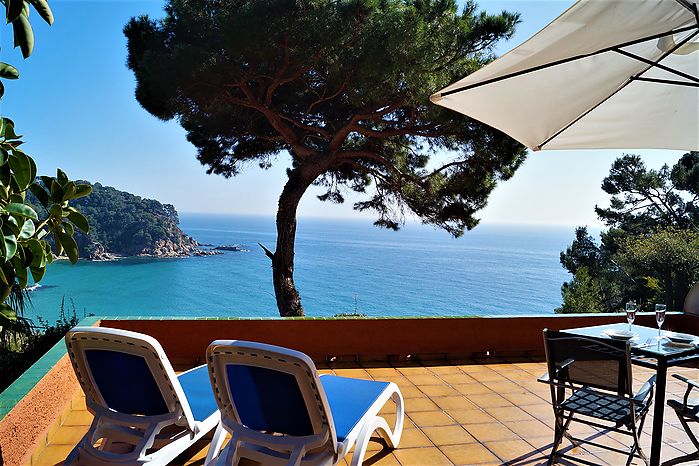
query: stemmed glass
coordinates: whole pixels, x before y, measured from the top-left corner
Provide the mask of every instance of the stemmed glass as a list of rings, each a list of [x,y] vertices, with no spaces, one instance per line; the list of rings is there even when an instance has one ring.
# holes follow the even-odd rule
[[[666,308],[667,308],[665,304],[655,304],[656,321],[659,329],[658,332],[658,340],[662,340],[662,336],[661,329],[664,322],[666,313]]]
[[[628,322],[628,330],[630,334],[631,332],[631,326],[634,322],[637,309],[637,306],[635,302],[627,302],[625,306],[627,322]]]

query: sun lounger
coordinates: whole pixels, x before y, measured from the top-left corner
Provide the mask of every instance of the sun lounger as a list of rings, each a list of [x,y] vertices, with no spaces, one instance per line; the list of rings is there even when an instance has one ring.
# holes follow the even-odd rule
[[[71,361],[79,382],[85,394],[87,409],[95,416],[89,430],[72,451],[66,460],[65,465],[167,465],[177,456],[216,427],[220,417],[211,389],[206,366],[197,367],[177,376],[158,341],[146,335],[115,329],[92,327],[76,327],[67,334],[65,339]]]
[[[396,448],[400,440],[404,418],[402,394],[394,383],[355,379],[328,375],[319,376],[311,359],[303,353],[271,345],[241,341],[215,341],[207,349],[207,359],[212,383],[221,415],[221,424],[206,461],[217,460],[217,465],[237,465],[241,458],[248,458],[266,466],[335,465],[354,447],[351,466],[361,465],[370,438],[375,431],[383,438],[389,448]],[[379,413],[390,398],[396,403],[396,421],[393,429]],[[225,430],[231,434],[231,440],[219,455],[223,437],[220,431]]]

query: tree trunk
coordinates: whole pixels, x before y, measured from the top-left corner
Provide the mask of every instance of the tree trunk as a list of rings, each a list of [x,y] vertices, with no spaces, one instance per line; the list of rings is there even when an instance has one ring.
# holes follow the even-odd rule
[[[280,196],[276,220],[277,234],[276,250],[271,256],[273,272],[273,280],[276,300],[279,312],[282,317],[290,317],[303,316],[304,312],[299,294],[295,286],[293,275],[294,269],[294,257],[297,209],[301,198],[307,189],[317,177],[318,173],[309,173],[309,170],[302,170],[302,167],[298,167],[289,174],[289,178]]]

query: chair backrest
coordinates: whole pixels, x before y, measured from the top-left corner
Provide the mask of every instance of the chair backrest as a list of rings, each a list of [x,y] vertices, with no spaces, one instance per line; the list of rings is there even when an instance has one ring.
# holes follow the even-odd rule
[[[194,420],[188,403],[175,373],[160,344],[150,336],[130,331],[98,327],[75,327],[67,333],[65,340],[70,358],[78,380],[86,396],[87,403],[130,416],[161,416],[170,415],[181,425],[186,424],[193,428]]]
[[[323,446],[331,448],[333,453],[337,451],[337,441],[328,403],[315,366],[311,359],[303,353],[285,348],[266,344],[236,340],[216,340],[207,348],[207,359],[211,381],[224,425],[237,425],[275,437],[275,444],[279,444],[280,435],[296,439],[291,442],[308,440],[306,451]]]
[[[631,361],[630,356],[630,343],[626,341],[579,336],[563,332],[544,329],[544,339],[549,377],[551,381],[559,383],[571,383],[611,391],[621,395],[633,396]]]

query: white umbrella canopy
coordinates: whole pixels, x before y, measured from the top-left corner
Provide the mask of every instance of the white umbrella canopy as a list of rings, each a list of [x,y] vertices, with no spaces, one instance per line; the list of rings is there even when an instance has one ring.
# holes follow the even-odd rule
[[[502,131],[534,150],[551,149],[656,149],[699,150],[699,27],[698,0],[580,0],[532,38],[495,61],[431,96],[432,102],[467,115]]]

